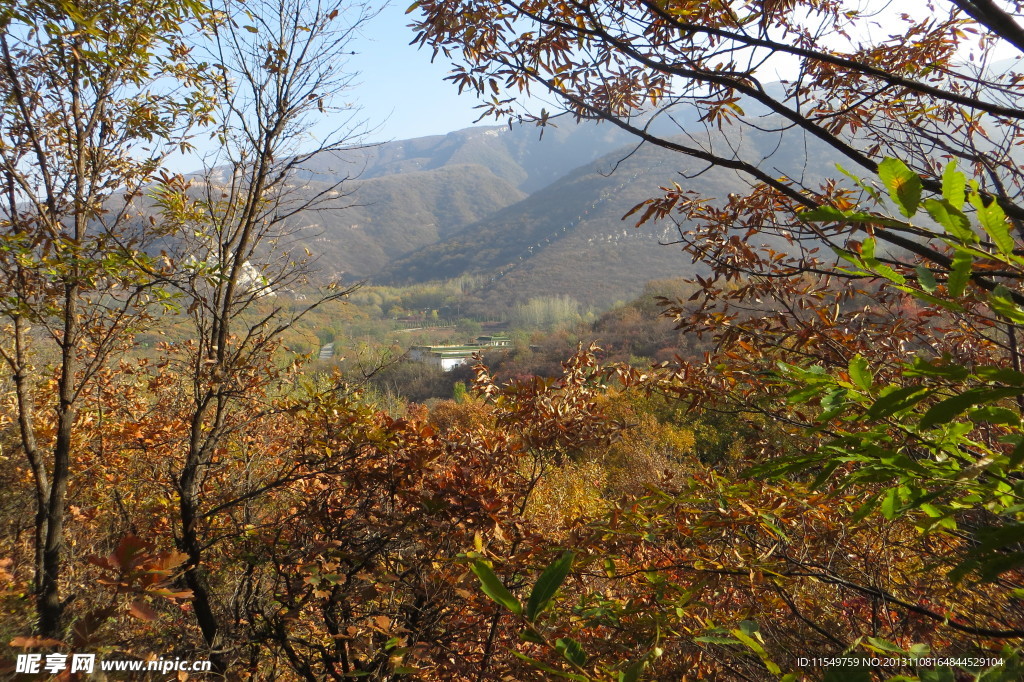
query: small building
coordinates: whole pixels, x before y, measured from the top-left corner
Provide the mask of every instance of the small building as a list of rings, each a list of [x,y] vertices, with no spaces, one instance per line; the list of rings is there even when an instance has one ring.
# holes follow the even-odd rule
[[[512,345],[511,339],[509,337],[502,335],[486,335],[482,336],[478,336],[474,341],[474,345],[485,347],[508,347]]]
[[[437,366],[445,372],[461,365],[468,364],[473,355],[481,350],[481,346],[475,345],[466,345],[464,346],[415,346],[410,349],[409,356],[411,360]]]
[[[474,341],[464,345],[414,346],[409,350],[409,359],[439,367],[443,370],[447,371],[461,365],[468,364],[473,355],[484,350],[512,346],[510,338],[500,335],[478,336]]]

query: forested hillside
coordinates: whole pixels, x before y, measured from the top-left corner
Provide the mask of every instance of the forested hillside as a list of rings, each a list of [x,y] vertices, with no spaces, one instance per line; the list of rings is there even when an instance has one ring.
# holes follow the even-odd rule
[[[463,227],[526,195],[482,165],[447,165],[440,168],[357,180],[346,184],[348,194],[342,200],[346,208],[329,207],[324,210],[306,212],[293,218],[296,239],[316,257],[319,276],[324,279],[343,278],[351,281],[369,276],[390,265],[395,260],[418,248],[433,244]],[[302,188],[311,193],[326,185],[306,180]]]
[[[745,190],[745,178],[730,169],[716,168],[690,178],[701,166],[700,162],[680,160],[677,153],[652,144],[635,149],[621,148],[570,173],[545,188],[489,216],[398,260],[373,280],[406,284],[471,274],[488,281],[478,294],[485,309],[554,292],[564,293],[587,305],[603,308],[638,294],[648,280],[707,272],[704,266],[680,257],[682,235],[689,226],[668,221],[639,226],[624,216],[650,196],[651,189],[684,181],[687,192],[727,195]],[[748,136],[737,148],[765,158],[779,173],[800,171],[809,182],[827,176],[835,167],[820,145],[796,146],[783,135],[765,133]],[[770,245],[781,251],[789,249],[784,239],[765,236],[757,245]],[[729,130],[708,137],[721,143],[729,136]]]
[[[437,136],[325,151],[310,158],[292,180],[296,194],[309,198],[326,191],[336,191],[335,200],[323,210],[298,214],[292,220],[291,227],[300,227],[294,238],[318,258],[318,270],[324,279],[341,276],[353,280],[375,275],[387,268],[395,269],[394,260],[449,237],[470,224],[486,221],[503,208],[554,182],[566,173],[628,143],[628,136],[607,126],[577,123],[566,119],[559,128],[542,132],[533,125],[473,128]],[[461,274],[448,268],[429,273],[426,279],[438,279]],[[345,193],[330,188],[345,179]],[[566,197],[567,202],[580,203],[586,197]],[[507,238],[520,238],[512,232]]]

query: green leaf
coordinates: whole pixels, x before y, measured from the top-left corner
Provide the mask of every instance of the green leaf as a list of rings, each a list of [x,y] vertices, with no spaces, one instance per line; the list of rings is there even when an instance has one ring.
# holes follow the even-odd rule
[[[1024,323],[1024,311],[1012,300],[1012,292],[1007,288],[1000,284],[995,287],[989,295],[989,304],[993,311],[1013,322],[1018,323]]]
[[[976,533],[979,543],[971,552],[985,552],[995,550],[1003,550],[1017,546],[1024,540],[1024,523],[1012,523],[999,527],[987,527],[978,529]]]
[[[820,405],[822,411],[818,417],[819,421],[824,422],[834,418],[847,410],[850,404],[847,398],[849,391],[844,388],[837,388],[830,391],[821,398]]]
[[[1021,426],[1021,417],[1016,411],[998,406],[987,406],[971,411],[968,416],[974,423],[980,423],[1003,424],[1017,426]]]
[[[620,682],[639,682],[642,673],[647,664],[648,658],[644,657],[633,662],[624,670],[619,673],[618,680]]]
[[[1007,221],[1007,215],[995,200],[991,200],[986,207],[985,200],[975,192],[971,197],[971,203],[978,215],[978,221],[1000,253],[1013,253],[1014,247],[1014,239],[1010,234],[1010,225]]]
[[[804,222],[843,222],[861,225],[880,225],[890,227],[898,227],[905,228],[911,226],[908,222],[880,215],[854,211],[845,211],[829,206],[819,206],[797,214]]]
[[[762,645],[752,637],[740,629],[734,629],[731,633],[744,644],[758,655],[771,674],[777,675],[781,675],[781,668],[771,660]]]
[[[973,263],[973,259],[969,254],[962,250],[957,250],[953,257],[952,268],[947,280],[947,289],[950,296],[957,297],[962,295],[970,278]]]
[[[879,275],[892,282],[898,285],[903,285],[906,281],[905,277],[894,270],[890,267],[881,262],[876,259],[871,259],[865,262],[874,274]]]
[[[1012,653],[1004,658],[1004,664],[990,667],[981,673],[977,678],[977,682],[1017,682],[1021,679],[1024,679],[1024,666],[1022,666],[1019,653]],[[1004,655],[1010,653],[1004,649]]]
[[[931,656],[931,648],[928,644],[920,643],[915,643],[906,651],[910,656],[916,658],[921,658]]]
[[[587,657],[580,643],[570,638],[558,638],[555,643],[556,650],[560,652],[565,659],[578,666],[585,666]]]
[[[525,614],[526,618],[532,622],[543,612],[567,576],[575,556],[573,552],[567,551],[561,557],[550,564],[543,572],[538,579],[532,590],[527,603]]]
[[[528,629],[520,632],[519,637],[524,641],[542,645],[545,644],[545,640],[532,629]]]
[[[993,366],[982,366],[974,369],[974,373],[981,378],[987,381],[995,382],[1017,386],[1024,386],[1024,373],[1015,370]]]
[[[863,504],[858,507],[851,518],[851,522],[855,524],[867,517],[877,506],[882,493],[875,493],[868,498]]]
[[[764,525],[782,539],[788,542],[789,539],[787,534],[776,524],[777,519],[775,519],[769,514],[765,512],[760,512],[759,515],[761,518]]]
[[[943,174],[942,183],[942,195],[955,209],[962,210],[965,202],[966,188],[966,176],[958,171],[955,162],[951,162],[947,165]]]
[[[490,567],[485,562],[478,560],[471,565],[471,569],[480,581],[482,591],[493,600],[516,614],[521,614],[523,610],[521,604],[505,587]]]
[[[410,666],[397,666],[392,672],[392,674],[397,675],[402,675],[413,674],[420,671],[420,669],[416,667]]]
[[[905,162],[892,158],[885,158],[878,166],[879,177],[903,215],[909,218],[915,214],[920,204],[922,188],[922,183],[920,177],[906,166]]]
[[[1024,460],[1024,438],[1017,436],[1008,436],[1006,442],[1016,445],[1011,453],[1008,460],[1007,465],[1010,468],[1017,468]]]
[[[858,354],[848,362],[848,369],[852,382],[859,388],[866,391],[870,390],[873,382],[873,376],[868,367],[867,359]]]
[[[861,245],[861,253],[865,262],[876,261],[875,254],[876,254],[877,240],[873,237],[869,237],[864,239]]]
[[[922,289],[926,292],[930,294],[934,293],[937,287],[937,283],[933,274],[930,269],[921,265],[915,266],[915,271],[918,276],[918,281]]]
[[[806,222],[840,222],[846,220],[846,214],[842,211],[834,207],[828,206],[819,206],[812,209],[804,211],[799,214],[799,218]]]
[[[921,682],[955,682],[956,677],[951,669],[947,667],[931,669],[924,668],[918,671]]]
[[[714,644],[725,645],[731,645],[740,644],[739,640],[732,638],[716,636],[700,636],[692,638],[694,642]]]
[[[882,394],[868,410],[866,415],[871,419],[876,419],[888,417],[912,406],[929,395],[932,390],[919,386],[911,386],[887,391],[883,390]]]
[[[829,458],[828,453],[823,451],[815,451],[807,454],[776,458],[750,467],[744,471],[744,475],[765,478],[778,478],[795,472],[799,472],[818,465]]]
[[[590,682],[589,678],[575,673],[570,673],[559,670],[543,662],[515,651],[510,652],[518,658],[526,662],[533,667],[537,669],[564,679],[572,680],[575,682]]]
[[[884,639],[872,637],[867,637],[867,640],[874,649],[892,653],[905,654],[904,650],[894,643]]]
[[[913,360],[910,367],[906,372],[906,376],[917,376],[936,377],[956,381],[962,381],[968,378],[970,371],[961,365],[955,363],[947,353],[941,360],[931,361],[918,357]]]
[[[927,304],[958,312],[963,312],[963,306],[952,300],[937,297],[915,288],[903,286],[894,286],[895,289],[911,295]]]
[[[1007,215],[997,203],[993,202],[978,212],[978,220],[985,229],[999,253],[1014,253],[1014,239],[1010,234],[1010,224],[1007,220]]]
[[[856,175],[846,169],[840,164],[836,162],[836,168],[842,173],[849,178],[858,186],[862,189],[877,202],[882,198],[876,187],[864,181]]]
[[[739,630],[745,634],[752,637],[756,636],[759,631],[759,627],[757,623],[750,620],[744,620],[739,623]]]
[[[925,414],[920,423],[920,428],[928,428],[947,423],[973,406],[989,402],[994,402],[1009,397],[1014,397],[1021,394],[1024,390],[1020,388],[984,388],[980,387],[967,390],[958,395],[946,399],[931,407]]]
[[[975,243],[980,240],[970,227],[970,223],[965,215],[946,200],[927,199],[924,203],[925,208],[930,216],[945,229],[947,233],[963,243]]]
[[[888,520],[892,520],[896,515],[901,505],[899,488],[889,489],[881,505],[881,510],[884,517]]]
[[[899,285],[905,284],[905,278],[890,267],[883,263],[875,257],[877,243],[875,239],[869,237],[864,240],[861,245],[861,249],[863,260],[863,266],[874,273],[883,277]]]

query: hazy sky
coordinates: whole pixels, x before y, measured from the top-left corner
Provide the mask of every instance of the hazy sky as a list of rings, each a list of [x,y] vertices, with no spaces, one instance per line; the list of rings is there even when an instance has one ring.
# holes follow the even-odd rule
[[[339,95],[334,102],[339,105],[353,103],[361,107],[360,117],[372,131],[360,142],[383,142],[445,133],[471,126],[479,114],[473,107],[479,102],[469,93],[459,97],[456,87],[444,80],[451,66],[440,58],[431,64],[431,49],[420,50],[409,44],[415,34],[407,25],[411,21],[404,11],[412,0],[400,0],[398,6],[389,6],[365,25],[362,36],[350,46],[357,52],[339,66],[347,72],[358,72],[356,85],[349,91]],[[174,153],[165,162],[166,167],[175,172],[189,173],[203,168],[202,158],[216,149],[216,143],[202,130],[196,132],[192,140],[197,149],[190,153]],[[319,122],[309,133],[314,137],[332,131],[339,121],[327,119]],[[479,125],[496,125],[500,123],[490,119]]]
[[[441,54],[433,64],[430,60],[432,51],[427,49],[420,50],[408,44],[416,34],[406,26],[412,17],[404,14],[409,2],[399,1],[398,5],[392,5],[367,24],[363,38],[354,47],[358,53],[350,59],[349,68],[359,72],[359,84],[349,95],[362,105],[364,114],[370,124],[379,123],[381,127],[372,137],[372,141],[410,138],[453,131],[470,126],[480,114],[472,108],[479,102],[470,93],[458,96],[456,87],[443,79],[450,72],[450,66]],[[496,121],[488,120],[480,124],[496,125]]]
[[[460,96],[452,84],[443,80],[451,66],[442,54],[433,64],[430,60],[433,51],[409,45],[415,34],[407,25],[416,14],[406,15],[405,10],[413,0],[398,0],[365,26],[363,38],[353,47],[360,53],[351,58],[348,67],[360,73],[359,86],[350,93],[352,100],[360,103],[369,122],[382,124],[369,141],[382,141],[445,133],[470,126],[479,115],[473,108],[479,102],[470,92]],[[870,19],[860,27],[862,34],[856,38],[880,39],[892,31],[901,33],[906,27],[897,17],[904,12],[929,15],[929,9],[914,3],[892,3],[881,0],[864,0],[862,8]],[[777,55],[761,72],[767,80],[791,77],[796,73],[797,59]],[[480,125],[497,125],[504,122],[486,118]],[[970,47],[965,46],[965,61]]]
[[[480,102],[470,93],[459,96],[456,87],[443,79],[450,73],[450,65],[442,54],[432,63],[431,50],[409,45],[415,34],[407,25],[413,16],[404,13],[411,0],[398,0],[366,24],[360,37],[351,47],[357,52],[339,67],[349,71],[358,72],[357,85],[338,99],[362,106],[362,117],[373,130],[362,142],[379,142],[442,134],[471,126],[480,113],[473,108]],[[901,22],[893,21],[883,12],[875,17],[873,25],[865,28],[865,38],[873,31],[884,37],[890,30],[902,30]],[[764,72],[765,77],[788,77],[795,67],[795,60],[777,57]],[[193,156],[174,155],[168,164],[175,170],[190,172],[200,166]],[[487,118],[479,125],[498,125],[505,122]],[[196,136],[201,151],[213,144]],[[332,127],[329,120],[320,125],[325,129]],[[891,6],[886,12],[895,12]]]

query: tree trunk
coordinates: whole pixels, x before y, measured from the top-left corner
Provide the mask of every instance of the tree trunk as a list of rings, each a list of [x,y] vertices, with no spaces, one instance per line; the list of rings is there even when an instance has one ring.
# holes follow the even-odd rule
[[[53,466],[45,517],[45,537],[36,539],[42,546],[42,570],[39,582],[37,602],[39,621],[39,631],[42,636],[60,639],[61,635],[63,603],[60,598],[59,584],[63,550],[63,529],[66,513],[67,488],[70,469],[72,438],[75,415],[76,344],[78,331],[77,310],[78,286],[73,283],[65,286],[63,337],[61,341],[61,370],[58,384],[57,429],[53,452]]]

